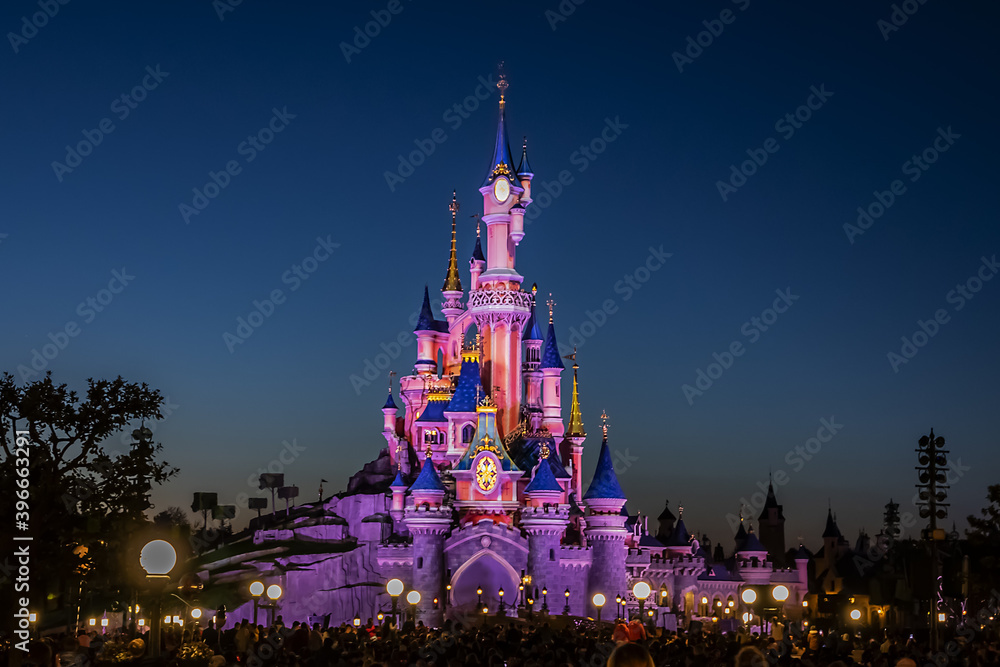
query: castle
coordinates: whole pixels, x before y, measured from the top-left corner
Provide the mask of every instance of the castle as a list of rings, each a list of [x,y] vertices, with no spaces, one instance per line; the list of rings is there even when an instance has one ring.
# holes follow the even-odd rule
[[[517,165],[508,143],[505,91],[508,82],[501,76],[498,123],[492,157],[479,189],[484,205],[471,257],[467,294],[459,268],[456,233],[457,199],[451,198],[451,252],[442,286],[441,320],[434,313],[426,286],[415,332],[417,354],[412,373],[399,379],[398,405],[391,386],[382,410],[385,451],[352,480],[347,493],[299,508],[279,527],[254,531],[253,546],[238,557],[207,563],[205,574],[214,581],[243,582],[249,575],[282,582],[286,592],[281,604],[285,620],[325,619],[336,624],[389,607],[384,582],[396,577],[421,596],[413,611],[425,625],[440,626],[446,618],[518,613],[513,608],[562,614],[595,617],[594,594],[604,594],[609,619],[617,596],[633,614],[640,604],[630,591],[637,580],[650,584],[650,605],[686,618],[734,622],[747,608],[739,595],[746,586],[787,588],[787,599],[778,603],[789,618],[800,617],[807,592],[809,554],[802,548],[785,569],[783,514],[771,487],[756,533],[741,523],[731,552],[690,535],[680,507],[677,516],[665,508],[656,535],[649,533],[648,517],[630,516],[625,508],[627,498],[613,467],[604,414],[596,469],[588,476],[581,467],[587,435],[582,416],[576,355],[560,356],[551,299],[546,312],[539,307],[537,288],[526,289],[516,263],[517,249],[525,237],[525,212],[532,203],[532,172],[524,142]],[[562,386],[565,358],[573,363],[568,419],[564,421]],[[233,612],[236,618],[250,616],[249,602]]]

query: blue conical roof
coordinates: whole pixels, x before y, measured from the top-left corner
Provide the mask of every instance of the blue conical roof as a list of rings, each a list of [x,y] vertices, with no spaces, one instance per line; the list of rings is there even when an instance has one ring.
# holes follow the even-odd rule
[[[397,469],[397,473],[394,479],[390,485],[390,487],[407,487],[406,482],[403,480],[400,469]]]
[[[477,359],[463,359],[458,381],[453,395],[444,412],[457,412],[472,413],[476,412],[476,404],[477,396],[484,393],[481,387],[480,367]]]
[[[515,170],[515,165],[509,145],[505,119],[505,102],[501,97],[499,116],[494,150],[486,176],[481,187],[489,186],[499,174],[504,173],[513,184],[519,187]]]
[[[429,291],[427,285],[425,287],[423,301],[416,325],[413,331],[434,331],[448,333],[448,325],[446,321],[439,321],[435,319],[431,306],[429,298]]]
[[[440,479],[431,457],[427,455],[420,473],[410,489],[410,491],[418,490],[433,491],[444,491],[445,488]]]
[[[443,422],[447,421],[444,415],[444,412],[448,405],[448,401],[439,399],[432,395],[432,396],[424,410],[416,421],[419,422]]]
[[[561,369],[565,368],[558,350],[558,345],[556,339],[554,324],[550,321],[543,348],[540,368],[557,368]]]
[[[681,546],[690,546],[690,535],[682,518],[679,518],[676,524],[673,532],[667,542],[667,546],[672,546],[676,547]]]
[[[535,303],[533,299],[530,311],[530,317],[524,329],[527,333],[523,340],[543,340],[537,320],[535,310]]]
[[[534,173],[529,164],[527,154],[527,141],[525,137],[523,142],[521,160],[517,170],[518,174],[522,176],[533,176]]]
[[[767,550],[759,540],[751,528],[748,532],[746,538],[742,547],[738,549],[738,552],[766,552]]]
[[[391,390],[388,395],[387,399],[382,409],[398,409],[394,401]]]
[[[584,496],[584,500],[595,499],[627,499],[617,478],[612,462],[606,435],[601,446],[596,470],[590,485]]]
[[[549,465],[547,459],[543,458],[539,460],[539,464],[534,476],[531,481],[524,490],[525,493],[531,493],[537,491],[551,491],[560,492],[563,490],[553,474],[551,465]]]
[[[480,237],[477,233],[474,249],[472,255],[472,259],[477,261],[481,261],[485,262],[486,260],[482,249]]]

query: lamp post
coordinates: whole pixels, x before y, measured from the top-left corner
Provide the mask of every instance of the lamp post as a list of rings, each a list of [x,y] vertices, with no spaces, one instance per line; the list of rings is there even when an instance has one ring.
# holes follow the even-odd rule
[[[407,602],[411,604],[411,619],[415,626],[416,622],[416,605],[421,601],[421,596],[419,592],[415,590],[411,590],[406,597]]]
[[[751,588],[745,588],[741,593],[741,598],[744,603],[750,607],[751,611],[744,614],[744,623],[749,624],[753,617],[752,609],[754,604],[757,600],[757,594],[755,590]]]
[[[597,619],[598,625],[600,625],[601,619],[601,614],[602,608],[606,601],[606,597],[602,593],[597,593],[593,596],[592,601],[597,610]]]
[[[620,619],[620,615],[622,600],[621,595],[616,595],[616,621]]]
[[[253,622],[255,629],[258,624],[258,613],[260,597],[263,595],[265,588],[264,584],[259,581],[253,581],[248,588],[253,600],[254,606]]]
[[[269,625],[273,625],[276,621],[277,615],[277,603],[279,599],[283,594],[282,588],[276,584],[272,584],[266,588],[266,594],[269,599],[269,603],[265,607],[272,611]]]
[[[402,593],[404,589],[404,585],[402,581],[396,577],[387,582],[386,587],[387,592],[390,596],[392,601],[392,612],[393,622],[398,624],[397,611],[398,598]]]
[[[163,540],[152,540],[145,545],[140,552],[139,561],[141,566],[146,573],[146,579],[153,592],[155,601],[152,612],[152,621],[150,633],[150,656],[155,658],[160,656],[160,645],[161,625],[160,621],[161,605],[159,596],[163,588],[169,581],[169,573],[175,565],[177,560],[175,548],[169,543]]]
[[[641,620],[645,620],[644,607],[645,602],[652,590],[649,584],[644,581],[638,581],[633,587],[632,591],[634,596],[637,598],[639,606],[639,616]]]
[[[547,587],[543,587],[542,591],[543,597],[543,601],[542,610],[543,614],[548,614],[547,599]]]
[[[773,599],[779,603],[778,610],[778,622],[784,622],[784,605],[789,597],[789,591],[786,586],[779,584],[772,588],[771,592]]]
[[[498,591],[499,601],[499,610],[498,615],[505,616],[504,594],[504,590],[501,586]]]
[[[565,599],[565,604],[563,612],[564,615],[568,616],[570,612],[569,601],[570,594],[570,590],[571,589],[567,588],[564,593]]]
[[[482,606],[482,597],[483,591],[482,586],[478,586],[476,591],[477,595],[477,608],[481,608]]]

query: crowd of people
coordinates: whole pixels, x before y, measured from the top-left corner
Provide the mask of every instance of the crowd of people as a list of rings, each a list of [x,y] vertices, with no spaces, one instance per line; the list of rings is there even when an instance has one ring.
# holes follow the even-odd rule
[[[279,619],[272,627],[254,626],[245,621],[222,631],[210,625],[163,630],[160,657],[151,659],[146,634],[137,633],[135,628],[109,635],[81,632],[76,636],[47,637],[33,643],[24,663],[40,667],[99,667],[109,665],[200,667],[248,667],[433,666],[532,667],[536,666],[639,667],[666,665],[673,667],[937,667],[1000,667],[996,629],[978,630],[945,638],[936,654],[912,635],[887,633],[869,638],[849,634],[785,631],[763,636],[749,633],[671,632],[660,628],[647,630],[637,620],[597,625],[591,622],[557,629],[546,622],[465,625],[448,621],[441,629],[408,622],[397,628],[385,622],[327,627],[296,622],[287,627]]]

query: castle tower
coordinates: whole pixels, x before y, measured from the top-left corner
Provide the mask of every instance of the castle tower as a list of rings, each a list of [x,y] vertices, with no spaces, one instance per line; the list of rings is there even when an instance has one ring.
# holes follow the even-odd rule
[[[592,554],[587,596],[588,601],[599,591],[611,600],[614,594],[626,590],[625,545],[626,532],[624,525],[627,517],[623,516],[621,511],[625,504],[626,498],[614,470],[607,438],[607,415],[602,413],[602,425],[603,437],[596,470],[590,485],[583,498],[588,510],[585,532]],[[593,613],[592,604],[588,603],[588,613]]]
[[[743,546],[736,552],[736,572],[745,581],[750,584],[768,584],[773,570],[773,563],[767,559],[768,551],[758,539],[751,526],[748,530]]]
[[[483,380],[497,405],[500,432],[506,434],[514,430],[520,420],[521,384],[521,334],[530,314],[531,295],[521,291],[522,276],[515,270],[515,247],[523,236],[524,204],[518,201],[524,190],[516,173],[507,135],[505,112],[505,91],[509,84],[502,73],[497,85],[500,91],[499,116],[494,150],[489,169],[480,189],[484,210],[481,220],[486,226],[486,268],[476,279],[476,289],[469,296],[469,311],[480,331],[483,347]]]
[[[520,163],[517,169],[521,185],[524,190],[520,200],[525,207],[531,203],[531,184],[534,174],[528,161],[527,152],[527,138],[524,137],[522,148],[522,154]],[[523,236],[523,227],[521,231],[521,236]],[[516,242],[520,241],[519,237]]]
[[[456,192],[453,190],[453,198],[449,206],[452,217],[451,244],[448,268],[442,290],[443,299],[442,312],[445,316],[449,325],[465,310],[461,300],[463,291],[458,271],[456,237],[456,218],[459,207]]]
[[[472,256],[470,260],[471,290],[474,291],[479,289],[479,278],[486,266],[486,262],[481,243],[480,230],[481,225],[477,221],[476,236],[476,240]]]
[[[433,462],[429,447],[421,471],[409,490],[413,503],[405,509],[404,520],[413,540],[412,547],[413,558],[412,575],[413,588],[420,593],[421,599],[417,606],[417,619],[432,627],[439,627],[443,622],[443,606],[440,602],[444,592],[444,572],[443,549],[444,536],[451,528],[451,507],[441,503],[446,492]],[[433,604],[435,599],[439,600],[438,605]]]
[[[447,322],[436,320],[431,307],[428,288],[425,284],[423,300],[420,312],[414,330],[417,340],[417,360],[414,366],[414,370],[417,374],[428,376],[436,373],[438,351],[446,344],[448,337],[448,327]],[[414,403],[407,403],[414,406]]]
[[[486,397],[477,407],[477,426],[471,442],[461,459],[452,467],[452,474],[456,481],[456,496],[455,505],[462,513],[461,521],[477,521],[483,518],[489,518],[498,523],[513,525],[513,516],[519,506],[517,495],[517,481],[524,473],[514,462],[501,441],[497,428],[497,418],[498,408],[490,398]]]
[[[560,502],[564,495],[563,489],[554,476],[549,461],[550,451],[544,443],[539,454],[538,465],[531,481],[524,490],[526,502],[520,513],[520,522],[528,537],[528,553],[527,574],[532,577],[532,586],[542,589],[549,588],[554,592],[563,581],[560,577],[560,543],[569,521],[569,506]]]
[[[666,500],[663,512],[657,517],[658,523],[658,529],[656,537],[661,543],[665,544],[669,539],[673,533],[676,520],[676,516],[669,510],[669,500]]]
[[[549,325],[543,347],[540,366],[543,378],[542,383],[543,425],[557,439],[564,435],[564,427],[561,416],[561,374],[565,367],[559,353],[553,321],[553,307],[556,303],[550,299],[548,303],[549,307]]]
[[[393,520],[393,532],[402,534],[405,533],[405,525],[403,521],[405,506],[405,494],[408,487],[402,477],[401,469],[397,467],[397,474],[390,486],[392,497],[390,515]]]
[[[564,463],[569,463],[572,467],[572,489],[576,494],[578,500],[582,495],[582,464],[583,444],[586,438],[579,401],[578,380],[578,371],[579,367],[576,361],[576,351],[572,354],[573,364],[573,381],[569,422],[565,434],[565,439],[569,444],[568,460],[564,459]]]
[[[758,519],[759,539],[768,551],[775,566],[781,568],[785,567],[785,540],[783,506],[777,502],[772,483],[770,479],[765,504]]]

